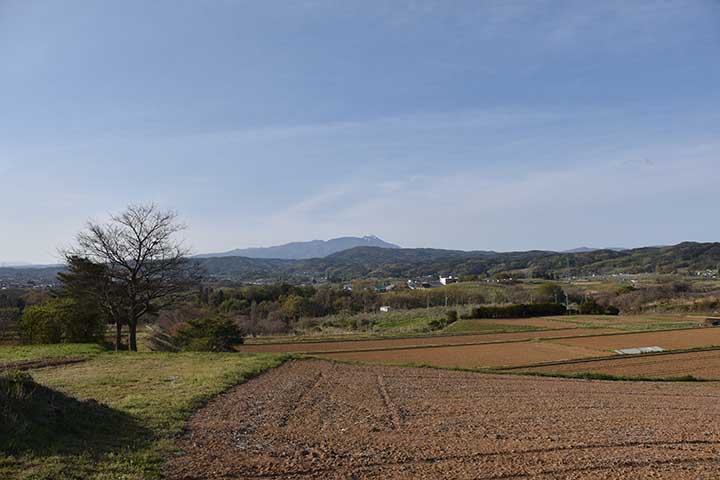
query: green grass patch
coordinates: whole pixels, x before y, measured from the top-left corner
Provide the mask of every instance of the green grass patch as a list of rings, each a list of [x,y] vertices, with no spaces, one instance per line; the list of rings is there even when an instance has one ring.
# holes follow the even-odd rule
[[[11,453],[37,452],[43,454],[60,454],[65,452],[84,453],[91,451],[97,452],[131,443],[135,439],[141,441],[148,435],[131,416],[93,401],[82,401],[57,391],[36,383],[27,372],[0,372],[0,451]],[[92,444],[84,445],[84,437],[90,437],[94,440]]]
[[[579,328],[596,329],[603,329],[608,328],[631,332],[632,331],[651,331],[690,328],[697,326],[700,321],[691,319],[685,320],[680,318],[676,315],[647,315],[609,316],[587,315],[575,315],[571,316],[555,316],[546,318],[556,321],[571,324]]]
[[[174,444],[191,413],[212,397],[237,384],[281,363],[287,356],[262,354],[254,355],[210,353],[120,353],[108,352],[96,356],[84,363],[65,367],[43,369],[32,372],[34,379],[70,404],[78,399],[94,399],[101,403],[100,418],[93,417],[97,412],[74,404],[68,422],[88,414],[100,428],[81,428],[72,435],[81,446],[64,445],[62,438],[39,441],[35,445],[26,442],[19,450],[0,452],[0,478],[16,480],[43,479],[52,480],[109,479],[140,480],[160,478],[165,459],[174,452]],[[104,427],[113,429],[114,435],[106,436]]]
[[[375,322],[372,329],[376,332],[389,333],[407,333],[428,331],[430,321],[444,318],[444,311],[439,312],[435,311],[418,311],[414,310],[409,312],[390,312],[383,314],[377,314],[374,318]]]
[[[48,345],[33,345],[11,346],[0,346],[0,363],[6,363],[22,361],[35,360],[47,358],[74,357],[91,357],[105,351],[102,346],[91,344],[52,344]]]

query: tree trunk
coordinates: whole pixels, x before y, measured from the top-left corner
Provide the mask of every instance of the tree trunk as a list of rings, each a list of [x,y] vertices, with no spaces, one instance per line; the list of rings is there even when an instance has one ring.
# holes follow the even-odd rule
[[[115,347],[115,351],[119,351],[121,347],[122,333],[122,325],[120,322],[116,322]]]
[[[137,343],[136,339],[137,323],[133,322],[129,324],[129,350],[135,352],[137,352]]]

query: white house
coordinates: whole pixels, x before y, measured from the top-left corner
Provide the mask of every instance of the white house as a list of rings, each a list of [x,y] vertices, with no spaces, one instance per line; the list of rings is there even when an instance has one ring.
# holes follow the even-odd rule
[[[447,277],[442,277],[442,275],[439,279],[441,284],[443,285],[447,285],[452,284],[457,282],[457,280],[455,277],[451,276]]]

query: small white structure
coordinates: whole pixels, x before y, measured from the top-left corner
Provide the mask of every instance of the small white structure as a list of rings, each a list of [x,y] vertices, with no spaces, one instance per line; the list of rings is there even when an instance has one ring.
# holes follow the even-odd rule
[[[457,280],[455,277],[451,276],[447,277],[441,277],[443,276],[439,277],[440,283],[443,285],[447,285],[452,284],[457,282]]]
[[[654,353],[666,351],[662,347],[656,346],[652,346],[650,347],[645,347],[631,348],[615,350],[616,353],[623,355],[643,354],[648,353]]]
[[[391,307],[389,306],[380,306],[380,312],[386,313],[391,311]]]

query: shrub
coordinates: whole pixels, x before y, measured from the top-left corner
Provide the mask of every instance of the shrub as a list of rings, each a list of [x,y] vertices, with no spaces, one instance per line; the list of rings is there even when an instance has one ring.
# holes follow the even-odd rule
[[[537,289],[537,293],[541,301],[550,302],[555,302],[562,301],[565,297],[565,293],[563,289],[559,284],[552,282],[545,282]]]
[[[451,324],[455,323],[458,319],[458,314],[456,310],[447,310],[445,313],[445,318],[434,319],[427,324],[431,330],[440,330],[446,327]]]
[[[194,319],[189,321],[177,329],[175,336],[175,343],[179,349],[193,351],[211,351],[215,352],[232,351],[234,346],[242,344],[244,341],[243,335],[237,324],[230,319],[225,317],[218,316],[214,317]]]
[[[600,304],[594,299],[590,298],[581,303],[579,307],[579,313],[582,314],[588,315],[592,314],[597,315],[619,315],[619,309],[613,305],[605,306]]]
[[[616,293],[618,295],[622,295],[624,294],[631,293],[637,290],[635,286],[631,284],[625,284],[617,288]]]
[[[62,339],[62,332],[60,322],[60,316],[58,310],[48,305],[38,306],[28,307],[24,312],[20,324],[23,340],[28,343],[60,343]]]
[[[105,330],[105,323],[100,315],[91,309],[83,307],[72,299],[52,299],[44,304],[25,308],[19,324],[23,340],[28,343],[76,343],[97,342],[102,340]]]
[[[356,320],[356,326],[355,324],[356,329],[360,330],[364,330],[368,329],[372,326],[374,322],[368,318],[364,317],[361,317]]]
[[[152,351],[172,352],[176,352],[180,350],[178,346],[175,338],[169,330],[168,328],[160,324],[148,325],[146,327],[149,331],[146,341],[147,347]]]
[[[431,330],[440,330],[444,328],[446,323],[442,320],[437,319],[429,322],[428,325]]]

